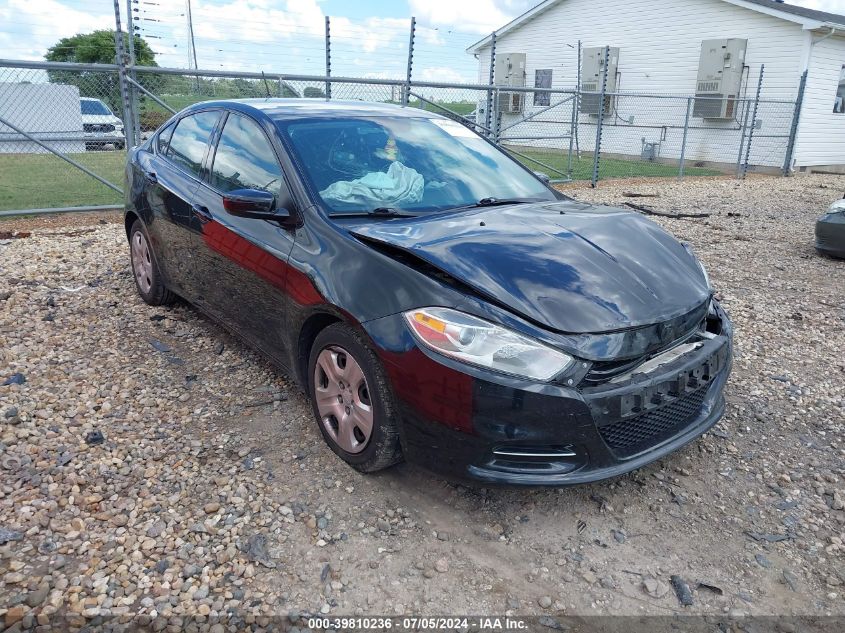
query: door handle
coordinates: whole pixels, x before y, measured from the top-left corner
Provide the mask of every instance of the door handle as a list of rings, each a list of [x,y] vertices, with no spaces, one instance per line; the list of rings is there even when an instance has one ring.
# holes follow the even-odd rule
[[[191,207],[193,215],[199,219],[203,224],[213,220],[213,217],[208,208],[202,205],[194,204]]]
[[[144,172],[145,178],[150,184],[157,184],[158,181],[155,172]]]

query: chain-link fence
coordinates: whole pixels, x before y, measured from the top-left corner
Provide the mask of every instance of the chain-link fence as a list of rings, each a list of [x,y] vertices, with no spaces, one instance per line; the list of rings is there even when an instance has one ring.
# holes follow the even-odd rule
[[[783,169],[795,102],[742,99],[729,100],[699,97],[673,97],[649,95],[614,94],[609,96],[600,129],[595,116],[582,117],[580,123],[581,137],[590,137],[600,133],[599,178],[646,176],[696,175],[701,176],[735,173],[741,176],[749,169],[773,172]]]
[[[692,96],[651,95],[476,84],[454,84],[388,79],[266,74],[262,73],[12,61],[0,60],[0,213],[121,204],[125,148],[142,142],[177,111],[204,100],[261,97],[344,99],[405,105],[451,117],[494,141],[533,170],[546,173],[553,181],[588,180],[594,182],[615,177],[741,175],[751,170],[788,170],[799,109],[794,101],[759,98],[714,99]]]
[[[0,210],[31,210],[43,208],[114,205],[122,200],[121,187],[126,144],[123,120],[114,113],[121,113],[117,71],[82,72],[62,70],[0,67]]]

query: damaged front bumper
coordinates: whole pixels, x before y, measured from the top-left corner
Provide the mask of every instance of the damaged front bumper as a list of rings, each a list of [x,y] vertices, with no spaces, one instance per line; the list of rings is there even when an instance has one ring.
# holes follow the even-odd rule
[[[467,367],[419,350],[399,355],[388,352],[382,354],[402,411],[403,424],[400,432],[405,459],[451,477],[504,485],[557,486],[584,483],[620,475],[659,459],[702,435],[722,417],[725,405],[723,390],[732,365],[732,327],[727,316],[715,301],[702,327],[668,350],[616,373],[600,372],[601,380],[591,380],[589,370],[578,384],[532,383]]]

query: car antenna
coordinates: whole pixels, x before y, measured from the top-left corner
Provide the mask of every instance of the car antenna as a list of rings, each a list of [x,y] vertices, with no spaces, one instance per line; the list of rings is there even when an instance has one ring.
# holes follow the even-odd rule
[[[264,82],[266,93],[266,98],[270,98],[271,97],[269,87],[264,71],[262,70],[261,72],[262,78]]]

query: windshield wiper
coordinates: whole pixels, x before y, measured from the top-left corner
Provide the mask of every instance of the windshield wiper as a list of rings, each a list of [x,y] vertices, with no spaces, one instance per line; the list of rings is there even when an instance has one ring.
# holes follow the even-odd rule
[[[487,197],[481,199],[474,203],[450,208],[449,210],[454,210],[489,207],[495,206],[517,204],[524,204],[542,201],[542,198],[503,198]]]
[[[416,217],[417,214],[405,212],[399,209],[392,207],[377,207],[367,211],[356,211],[332,213],[331,212],[330,217],[369,217],[373,216],[382,217]]]

